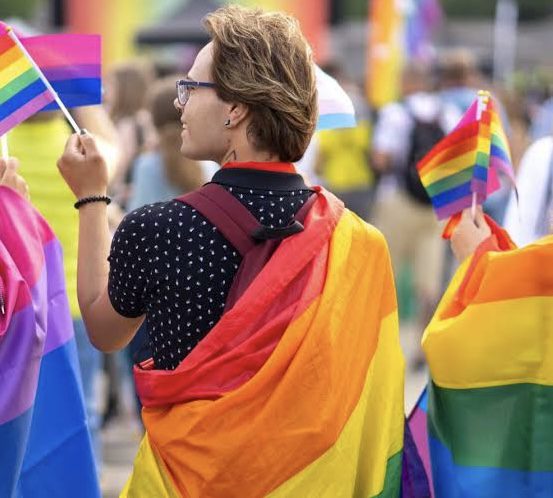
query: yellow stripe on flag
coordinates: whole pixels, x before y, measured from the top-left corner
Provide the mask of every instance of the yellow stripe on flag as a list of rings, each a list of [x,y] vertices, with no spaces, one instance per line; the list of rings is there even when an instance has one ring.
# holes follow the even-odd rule
[[[383,454],[391,457],[401,450],[403,445],[403,387],[397,380],[404,376],[404,362],[399,343],[397,313],[393,312],[382,321],[379,337],[379,344],[367,375],[362,395],[355,409],[335,444],[324,454],[310,465],[269,494],[269,498],[302,497],[315,496],[320,498],[359,497],[366,497],[378,495],[384,487],[387,459],[382,459]]]
[[[13,80],[25,72],[32,67],[31,63],[24,57],[21,58],[12,63],[8,66],[0,71],[0,88],[8,84]],[[10,51],[14,49],[10,49]]]

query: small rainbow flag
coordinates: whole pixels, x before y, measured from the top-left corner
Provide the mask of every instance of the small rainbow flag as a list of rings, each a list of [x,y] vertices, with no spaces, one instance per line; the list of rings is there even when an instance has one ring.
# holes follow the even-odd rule
[[[514,185],[514,177],[508,144],[495,103],[489,92],[480,91],[478,96],[454,130],[438,143],[419,163],[417,167],[422,182],[431,200],[439,220],[446,219],[471,206],[475,202],[482,205],[488,195],[500,187],[497,174],[500,170],[509,177]]]
[[[0,23],[0,136],[4,134],[18,124],[42,109],[54,101],[54,97],[42,81],[38,72],[30,61],[9,35],[10,28]]]

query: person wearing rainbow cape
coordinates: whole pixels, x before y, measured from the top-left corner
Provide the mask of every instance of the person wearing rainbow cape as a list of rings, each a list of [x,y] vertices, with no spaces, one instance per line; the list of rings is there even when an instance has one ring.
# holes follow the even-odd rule
[[[178,81],[176,105],[183,126],[181,152],[189,158],[214,160],[222,165],[209,184],[191,194],[169,202],[147,205],[129,214],[117,229],[110,250],[106,216],[107,171],[90,134],[72,135],[57,166],[77,198],[80,218],[78,285],[79,301],[91,340],[102,351],[116,351],[129,342],[144,319],[147,324],[151,357],[134,367],[137,389],[144,407],[142,414],[146,432],[123,496],[144,497],[200,496],[223,497],[292,496],[343,497],[397,496],[401,485],[404,416],[403,397],[404,362],[399,346],[396,302],[388,250],[381,234],[343,207],[343,203],[322,188],[307,186],[293,165],[305,152],[317,121],[317,95],[312,55],[295,19],[284,14],[227,6],[207,16],[204,23],[212,39],[198,55],[186,79]]]

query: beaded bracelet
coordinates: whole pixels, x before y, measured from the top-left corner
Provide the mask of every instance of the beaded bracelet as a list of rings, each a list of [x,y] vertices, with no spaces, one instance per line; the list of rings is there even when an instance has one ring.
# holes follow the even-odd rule
[[[95,195],[97,196],[91,196],[82,198],[77,201],[74,205],[75,209],[78,209],[82,206],[89,203],[98,202],[105,202],[108,206],[111,202],[111,198],[107,196]]]

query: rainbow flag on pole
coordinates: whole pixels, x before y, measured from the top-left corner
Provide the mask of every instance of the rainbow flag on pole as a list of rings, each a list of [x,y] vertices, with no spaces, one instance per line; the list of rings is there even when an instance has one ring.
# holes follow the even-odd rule
[[[4,135],[9,130],[32,115],[41,110],[54,101],[54,97],[42,81],[39,74],[30,61],[12,39],[9,35],[9,29],[0,22],[0,135]]]
[[[411,420],[413,432],[426,411],[428,418],[428,440],[435,497],[508,498],[545,498],[553,495],[553,278],[553,235],[518,250],[496,225],[492,232],[501,240],[499,247],[504,251],[481,249],[461,266],[455,275],[423,337],[422,343],[429,365],[432,381],[429,385],[427,409],[422,401]]]
[[[122,495],[135,498],[156,496],[269,497],[397,497],[400,493],[404,423],[403,382],[404,363],[399,343],[396,301],[389,255],[382,235],[346,209],[335,197],[319,188],[316,199],[305,221],[305,231],[283,240],[270,259],[236,303],[174,371],[134,369],[137,388],[144,405],[143,419],[147,432],[135,460],[134,471]]]
[[[25,497],[42,498],[72,498],[77,497],[98,498],[100,493],[86,420],[72,321],[70,316],[63,275],[61,246],[44,220],[19,194],[7,187],[0,187],[0,323],[0,496],[7,498]]]
[[[438,143],[431,150],[419,163],[417,167],[422,183],[431,200],[438,219],[447,219],[474,204],[482,204],[488,195],[499,188],[498,171],[505,172],[514,183],[514,177],[508,145],[495,102],[488,92],[480,92],[478,97],[465,114],[455,129]]]

